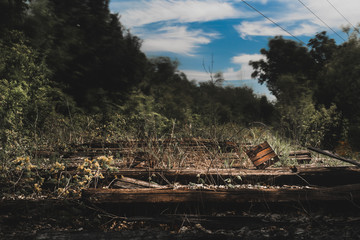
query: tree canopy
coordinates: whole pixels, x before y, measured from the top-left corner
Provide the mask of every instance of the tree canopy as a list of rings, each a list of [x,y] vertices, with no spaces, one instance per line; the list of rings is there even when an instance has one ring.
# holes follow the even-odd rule
[[[276,102],[269,102],[265,96],[257,96],[252,89],[245,87],[223,87],[223,73],[209,74],[209,81],[200,83],[189,81],[186,75],[178,70],[179,61],[165,57],[148,58],[141,50],[142,41],[122,25],[118,15],[110,12],[108,0],[85,1],[81,0],[10,0],[0,2],[0,45],[1,51],[0,68],[2,139],[6,143],[6,131],[12,129],[30,138],[44,133],[55,134],[50,125],[56,123],[59,127],[57,135],[64,135],[64,129],[89,128],[101,129],[103,138],[116,128],[126,131],[142,132],[143,137],[147,131],[172,131],[184,129],[189,132],[195,124],[200,129],[229,124],[248,125],[254,122],[261,122],[278,129],[283,128],[289,137],[299,140],[301,144],[313,144],[334,147],[339,140],[349,140],[354,147],[360,147],[357,139],[360,134],[359,88],[360,43],[357,32],[348,32],[349,40],[339,45],[324,32],[316,34],[306,46],[294,41],[278,36],[269,40],[268,47],[260,50],[266,59],[248,63],[255,69],[252,75],[262,84],[266,84],[270,90],[277,98]]]
[[[302,45],[294,41],[285,39],[281,37],[276,37],[269,41],[268,48],[260,51],[266,58],[265,60],[255,61],[250,63],[254,70],[252,76],[258,78],[259,83],[266,83],[270,90],[277,98],[277,104],[285,111],[289,111],[288,107],[293,106],[300,108],[305,108],[305,102],[314,105],[318,112],[327,109],[331,112],[334,106],[341,115],[342,121],[333,120],[334,126],[327,126],[326,141],[332,147],[342,138],[353,138],[359,135],[359,123],[360,110],[357,103],[360,99],[358,94],[360,75],[358,71],[360,62],[359,47],[360,42],[356,31],[349,35],[349,40],[337,46],[335,40],[328,37],[325,32],[318,33],[315,37],[309,40],[308,47]],[[359,141],[350,140],[355,148],[360,148]]]

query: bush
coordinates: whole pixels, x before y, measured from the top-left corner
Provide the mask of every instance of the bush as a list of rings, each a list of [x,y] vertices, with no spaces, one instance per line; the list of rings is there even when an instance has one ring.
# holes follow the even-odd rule
[[[339,129],[341,124],[341,115],[338,113],[335,105],[330,106],[329,108],[325,108],[324,106],[316,107],[310,97],[302,97],[295,105],[282,105],[278,106],[281,115],[280,122],[280,127],[285,131],[286,135],[295,140],[302,146],[323,146],[330,139],[324,139],[335,129]]]

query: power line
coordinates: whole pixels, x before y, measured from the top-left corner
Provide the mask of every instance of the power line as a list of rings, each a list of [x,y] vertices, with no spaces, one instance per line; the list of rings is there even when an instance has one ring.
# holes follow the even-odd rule
[[[355,31],[359,32],[359,30],[345,17],[332,3],[328,0],[327,1],[338,13],[338,14],[342,16],[343,18],[344,19],[353,27]]]
[[[284,28],[280,25],[265,15],[254,7],[248,3],[244,0],[240,0],[244,3],[249,7],[256,11],[257,12],[265,18],[281,29],[303,44],[306,45],[303,41],[298,38]]]
[[[304,7],[308,9],[308,11],[309,11],[317,18],[325,25],[331,30],[339,37],[345,42],[346,40],[334,30],[327,24],[317,15],[308,7],[300,0],[298,0]]]

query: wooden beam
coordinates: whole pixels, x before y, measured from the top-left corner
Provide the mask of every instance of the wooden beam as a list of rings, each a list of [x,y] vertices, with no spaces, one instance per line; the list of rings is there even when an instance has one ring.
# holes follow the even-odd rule
[[[349,185],[323,188],[316,187],[312,188],[304,188],[256,189],[248,189],[250,188],[238,189],[208,190],[201,189],[197,190],[184,189],[180,190],[166,189],[84,189],[82,193],[83,200],[93,203],[165,203],[208,202],[229,203],[264,202],[282,202],[305,201],[333,201],[350,200],[348,201],[360,200],[360,184]]]
[[[192,178],[208,176],[231,177],[236,177],[240,176],[241,178],[264,177],[270,177],[293,176],[299,175],[303,177],[308,176],[317,176],[321,177],[343,175],[344,179],[348,175],[360,176],[360,169],[355,167],[297,167],[297,172],[293,172],[289,167],[285,167],[281,168],[267,168],[266,170],[258,169],[240,169],[236,168],[220,169],[212,169],[214,168],[206,169],[153,169],[149,168],[129,169],[119,169],[115,172],[109,173],[110,175],[119,176],[124,176],[136,178],[142,177],[147,178],[150,176],[161,175],[167,178],[172,179],[178,177],[185,177]]]
[[[122,176],[121,178],[117,179],[117,180],[113,185],[113,187],[120,188],[128,188],[132,189],[137,188],[158,188],[156,189],[164,188],[168,188],[168,186],[165,186],[150,182],[148,182],[132,178]]]

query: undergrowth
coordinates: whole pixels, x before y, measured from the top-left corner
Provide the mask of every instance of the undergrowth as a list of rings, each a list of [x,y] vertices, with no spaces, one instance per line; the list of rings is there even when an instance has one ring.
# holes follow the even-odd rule
[[[283,136],[280,132],[274,130],[261,123],[255,123],[247,127],[240,126],[235,124],[227,124],[220,126],[202,126],[198,129],[186,127],[179,128],[173,121],[168,133],[156,128],[157,124],[155,120],[149,123],[147,134],[139,134],[135,125],[127,127],[125,119],[119,115],[106,124],[99,125],[100,120],[93,117],[78,119],[74,116],[70,119],[48,119],[52,121],[52,127],[48,125],[48,130],[37,134],[37,141],[32,141],[28,136],[24,139],[19,138],[11,144],[6,145],[1,154],[0,173],[1,197],[15,197],[19,198],[48,196],[56,198],[79,197],[82,189],[93,187],[103,187],[114,179],[108,178],[106,174],[114,171],[118,168],[141,167],[164,169],[193,168],[193,169],[230,168],[236,167],[245,168],[254,167],[244,152],[251,147],[267,141],[281,159],[274,167],[280,167],[297,165],[296,161],[289,158],[289,152],[305,148]],[[93,143],[100,145],[102,154],[77,161],[74,166],[61,155],[74,151],[78,151],[81,145],[85,152],[92,149],[88,147]],[[127,153],[112,152],[105,146],[110,143],[114,144]],[[344,141],[337,150],[348,154],[353,152]],[[50,151],[52,155],[44,157],[38,151]],[[181,143],[191,141],[190,147]],[[329,164],[337,165],[336,161]],[[22,142],[27,144],[21,146]]]

